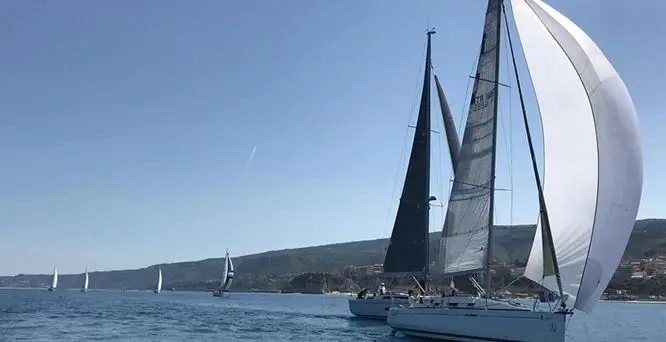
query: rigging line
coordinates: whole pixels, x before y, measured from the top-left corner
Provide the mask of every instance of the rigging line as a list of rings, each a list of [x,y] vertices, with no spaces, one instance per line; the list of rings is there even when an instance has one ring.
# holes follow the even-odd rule
[[[438,205],[443,209],[444,209],[444,199],[445,195],[448,202],[448,193],[445,189],[445,182],[448,189],[448,182],[444,180],[444,172],[445,168],[443,155],[445,155],[442,141],[447,137],[445,126],[443,121],[437,120],[440,126],[439,132],[444,132],[438,135],[437,146],[438,150],[435,157],[438,162],[434,163],[439,169],[439,174],[435,177],[438,196],[437,194],[438,202],[442,205]],[[443,226],[446,210],[441,210],[440,211],[439,223],[431,222],[431,225],[435,227],[435,231],[439,230],[439,227]],[[437,86],[437,82],[431,82],[432,87],[431,90],[433,94],[438,94]],[[435,74],[435,66],[431,61],[431,67],[433,75]],[[437,96],[437,102],[442,100]],[[451,167],[450,175],[454,172]],[[436,117],[443,117],[440,115]],[[448,139],[447,141],[447,148],[448,146]],[[435,106],[436,109],[439,106]],[[433,96],[433,101],[435,101]]]
[[[464,132],[465,124],[465,115],[469,110],[470,101],[467,99],[470,95],[470,85],[471,83],[473,88],[472,78],[468,77],[467,82],[466,90],[463,101],[463,106],[461,111],[459,120],[457,124],[457,133],[459,137],[463,136]],[[472,65],[468,74],[469,75],[473,74],[478,62],[478,56],[481,50],[481,46],[479,46],[473,59]],[[450,174],[449,181],[449,194],[451,192],[454,180],[454,174],[455,170],[452,169]],[[460,148],[462,148],[462,139],[461,144]]]
[[[502,109],[502,106],[498,106],[498,115],[502,129],[502,141],[504,142],[505,154],[509,176],[510,178],[511,174],[511,170],[509,166],[510,165],[509,152],[509,138],[508,138],[506,125],[505,116],[510,116],[510,112],[509,111],[507,115],[507,112]],[[510,95],[510,90],[509,93]]]
[[[436,198],[440,199],[439,193],[442,189],[443,183],[441,174],[443,173],[443,164],[441,156],[443,152],[442,150],[441,137],[442,135],[446,135],[443,128],[435,130],[433,124],[439,123],[439,120],[431,120],[431,134],[436,131],[444,133],[438,135],[438,139],[436,139],[437,149],[433,148],[432,144],[429,152],[432,159],[435,159],[435,163],[431,163],[431,178],[431,183],[435,182],[435,188],[437,193]],[[436,84],[435,82],[431,82],[430,87],[431,94],[437,94]],[[440,100],[435,100],[435,96],[431,96],[431,108],[437,108],[435,102]],[[435,67],[431,61],[431,74],[435,75]],[[430,195],[433,195],[432,187],[430,185]],[[432,119],[433,110],[431,110],[430,114]],[[432,226],[434,222],[431,219],[430,225]],[[432,173],[434,173],[436,177],[432,177]]]
[[[394,207],[394,203],[396,192],[402,178],[400,175],[403,173],[403,168],[406,168],[405,161],[405,156],[408,144],[411,147],[409,140],[410,124],[414,116],[414,112],[416,101],[416,97],[419,96],[419,87],[421,83],[421,76],[425,67],[424,63],[421,62],[410,106],[409,116],[408,117],[403,140],[402,149],[397,167],[396,168],[396,174],[394,178],[394,184],[392,190],[389,208],[383,235],[382,238],[386,236],[386,230],[392,229],[390,224]],[[423,45],[421,60],[424,60],[427,52],[427,41]]]
[[[437,167],[439,172],[435,179],[438,195],[437,197],[440,203],[443,199],[444,185],[444,162],[442,157],[444,153],[442,145],[443,136],[447,135],[444,133],[439,135],[437,142],[437,146],[438,150],[435,157],[438,162],[434,163]],[[445,210],[440,210],[440,220],[439,224],[432,224],[437,222],[432,222],[431,225],[438,229],[439,225],[443,225],[444,216]],[[436,83],[433,82],[431,85],[431,89],[432,93],[437,93],[436,87]],[[441,126],[440,132],[446,132],[445,131],[445,127],[443,127],[443,122],[440,122]],[[432,67],[433,73],[434,75],[434,67]],[[439,102],[442,99],[438,99]],[[443,203],[442,206],[443,209]]]
[[[547,240],[551,262],[556,279],[560,297],[563,297],[563,290],[561,276],[554,245],[552,233],[550,227],[549,218],[538,168],[527,116],[527,111],[525,106],[519,79],[517,65],[511,39],[510,33],[508,29],[508,20],[503,1],[501,4],[505,23],[507,30],[507,36],[512,59],[513,66],[522,112],[523,121],[529,149],[535,181],[539,198],[540,217],[542,224],[542,233]]]
[[[508,49],[504,49],[506,62],[506,72],[507,86],[508,90],[513,88],[511,74],[511,68],[509,64],[510,58]],[[507,162],[510,176],[513,174],[512,161],[509,157],[510,155],[510,147],[513,147],[510,143],[512,135],[511,134],[511,130],[507,139],[505,136],[505,141],[508,145],[507,148]],[[511,124],[512,112],[511,107],[512,97],[512,93],[513,92],[509,91],[508,101],[509,109],[508,115],[509,127],[509,131],[511,128]],[[506,33],[503,37],[504,45],[508,47]],[[507,127],[503,126],[503,130]]]
[[[463,103],[464,103],[460,116],[460,118],[457,127],[458,132],[458,136],[463,136],[463,140],[461,140],[461,144],[459,148],[463,148],[464,136],[464,130],[466,126],[466,118],[465,114],[469,111],[469,106],[471,106],[471,102],[467,99],[470,97],[470,91],[474,84],[471,80],[476,78],[467,77],[467,85]],[[481,52],[481,46],[479,46],[476,51],[475,57],[473,59],[472,65],[468,74],[470,75],[475,74],[475,70],[477,66],[478,62],[478,57]],[[455,170],[452,169],[450,174],[449,181],[449,188],[447,202],[450,200],[450,196],[455,179]],[[448,204],[446,211],[444,214],[444,220],[442,224],[442,230],[445,229],[444,225],[446,222],[446,216],[448,212]],[[466,215],[469,210],[468,206],[463,214]],[[458,222],[458,226],[463,222]]]
[[[512,123],[511,96],[511,91],[512,87],[510,73],[510,68],[508,64],[508,51],[504,49],[506,61],[507,61],[506,70],[506,78],[510,81],[507,85],[509,111],[503,110],[503,104],[499,102],[498,111],[498,116],[502,132],[501,137],[504,147],[508,171],[509,185],[510,206],[508,215],[510,224],[512,224],[513,220],[512,214],[513,206],[512,202],[513,198],[513,176],[512,153],[511,154],[512,146],[512,131],[511,127]],[[495,218],[499,218],[499,214],[496,207],[495,210]],[[507,120],[509,126],[507,135]],[[503,40],[506,41],[506,37],[505,35]],[[508,46],[506,42],[504,46]],[[508,119],[504,117],[508,115]],[[509,240],[511,236],[509,232]],[[501,92],[504,92],[502,88]]]
[[[505,54],[506,68],[506,81],[509,87],[508,106],[508,121],[509,125],[508,132],[508,149],[507,154],[509,174],[509,186],[510,190],[509,197],[509,228],[507,232],[507,237],[509,244],[512,244],[514,240],[514,232],[512,228],[514,223],[513,219],[514,217],[514,200],[515,196],[514,191],[514,182],[513,153],[513,125],[512,121],[513,113],[512,105],[513,93],[511,90],[513,89],[513,81],[511,73],[511,68],[509,64],[510,58],[509,49],[504,49]],[[503,37],[504,46],[508,47],[509,45],[507,41],[508,33],[508,23],[505,17],[506,28]],[[513,263],[515,259],[511,252],[508,253],[509,262]],[[509,284],[512,284],[520,278],[519,277]]]
[[[509,160],[510,178],[509,180],[511,192],[510,193],[510,204],[509,219],[510,225],[514,225],[514,199],[515,195],[513,189],[514,191],[514,177],[515,177],[513,161],[514,161],[514,156],[513,133],[513,126],[512,119],[513,115],[512,104],[512,97],[510,93],[509,100]],[[511,83],[511,79],[509,82]]]
[[[439,227],[443,227],[447,211],[448,208],[444,208],[444,201],[448,202],[450,195],[452,185],[451,181],[455,171],[453,168],[453,161],[451,161],[451,166],[449,172],[448,180],[444,181],[444,172],[445,168],[444,163],[444,158],[441,157],[446,154],[444,151],[442,140],[447,139],[446,144],[447,148],[451,148],[448,143],[448,136],[446,133],[445,122],[437,120],[440,124],[440,132],[445,132],[439,135],[439,139],[437,140],[438,148],[439,163],[438,164],[440,173],[436,179],[440,182],[437,185],[437,190],[441,193],[437,198],[441,208],[444,210],[440,210],[440,221],[439,225],[433,225],[437,228],[436,231],[439,230]],[[436,81],[433,85],[433,93],[438,93]],[[434,74],[435,74],[435,64],[431,62],[431,66]],[[442,99],[437,96],[437,101],[441,101]],[[443,117],[443,113],[440,113],[439,117]],[[469,81],[468,79],[468,89],[469,87]]]
[[[505,152],[507,160],[507,165],[509,162],[509,150],[508,146],[509,144],[507,136],[507,132],[505,123],[504,118],[505,113],[501,108],[501,106],[498,106],[498,116],[502,130],[501,138],[505,148]],[[509,177],[510,175],[510,169],[509,171]]]

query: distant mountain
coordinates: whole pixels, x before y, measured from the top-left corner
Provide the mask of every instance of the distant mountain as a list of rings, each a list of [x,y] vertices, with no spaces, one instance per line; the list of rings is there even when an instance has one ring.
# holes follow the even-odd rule
[[[236,269],[236,280],[233,287],[236,290],[261,287],[276,281],[285,283],[295,276],[307,272],[316,272],[339,273],[346,265],[364,265],[382,263],[389,239],[378,239],[301,248],[272,251],[233,258]],[[154,265],[142,269],[96,272],[90,273],[90,288],[124,289],[149,289],[154,287],[157,279],[157,268],[161,266],[164,277],[164,288],[186,288],[188,284],[205,282],[213,284],[220,278],[223,268],[223,258],[213,258],[199,261]],[[515,226],[495,226],[494,258],[511,262],[524,262],[529,254],[535,229],[535,225],[519,225]],[[624,257],[642,257],[666,250],[666,219],[647,219],[637,221]],[[46,286],[50,281],[50,275],[19,275],[11,277],[0,277],[0,286]],[[59,288],[79,288],[83,282],[83,275],[59,275]],[[430,254],[434,262],[439,250],[439,233],[430,233]]]

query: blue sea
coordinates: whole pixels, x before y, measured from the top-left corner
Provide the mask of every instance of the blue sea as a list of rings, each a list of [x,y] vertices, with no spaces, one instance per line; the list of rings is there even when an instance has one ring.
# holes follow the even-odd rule
[[[61,290],[50,292],[40,289],[0,289],[0,341],[209,341],[260,341],[264,342],[295,341],[339,341],[350,342],[373,341],[423,341],[400,336],[391,336],[390,329],[385,323],[355,319],[349,314],[346,296],[230,293],[224,298],[213,297],[210,293],[182,292],[163,292],[159,295],[146,291],[92,291],[85,293],[72,290]],[[567,341],[576,342],[647,341],[666,341],[666,304],[642,304],[601,302],[593,314],[576,313],[567,330]]]

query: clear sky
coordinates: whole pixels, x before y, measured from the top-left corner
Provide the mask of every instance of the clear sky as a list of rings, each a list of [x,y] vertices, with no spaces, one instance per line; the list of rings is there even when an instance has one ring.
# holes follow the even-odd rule
[[[486,1],[309,0],[181,1],[67,1],[48,2],[18,1],[4,3],[0,19],[0,274],[49,273],[56,262],[62,273],[129,268],[222,256],[228,247],[234,256],[269,250],[390,236],[412,132],[407,125],[415,121],[423,65],[426,27],[435,26],[438,32],[433,38],[433,65],[442,82],[458,125],[469,98],[466,92],[479,44]],[[581,26],[601,47],[626,82],[639,113],[645,148],[645,182],[639,218],[664,217],[661,195],[666,192],[663,170],[663,91],[666,74],[662,65],[665,2],[661,0],[622,1],[618,0],[553,1],[548,2]],[[504,97],[499,150],[514,152],[498,155],[498,187],[513,188],[513,216],[507,191],[498,195],[497,223],[533,223],[536,216],[535,193],[515,95]],[[446,201],[450,168],[443,138],[435,135],[433,194]],[[432,230],[440,230],[443,210],[434,208]],[[434,129],[442,126],[435,111]],[[511,174],[505,160],[513,160]]]

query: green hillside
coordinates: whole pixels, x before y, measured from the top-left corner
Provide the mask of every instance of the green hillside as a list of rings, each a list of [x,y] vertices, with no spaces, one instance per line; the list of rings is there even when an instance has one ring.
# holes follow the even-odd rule
[[[274,251],[233,258],[236,269],[236,278],[234,289],[263,288],[274,288],[291,280],[294,276],[307,272],[339,273],[345,265],[362,265],[382,263],[389,239],[379,239]],[[214,287],[216,279],[220,277],[223,266],[223,258],[213,258],[198,261],[156,265],[141,269],[98,272],[91,273],[91,287],[114,289],[148,289],[155,285],[158,267],[162,267],[165,288],[187,289],[196,284],[211,282],[206,287]],[[524,262],[528,256],[535,229],[534,225],[509,226],[496,226],[494,252],[496,258],[503,261]],[[624,257],[641,257],[661,251],[666,251],[666,219],[648,219],[637,221]],[[46,286],[51,275],[19,275],[11,277],[0,277],[0,286]],[[61,275],[59,285],[64,288],[76,288],[81,286],[83,275]],[[438,255],[439,233],[431,233],[430,240],[431,255],[433,259]]]

